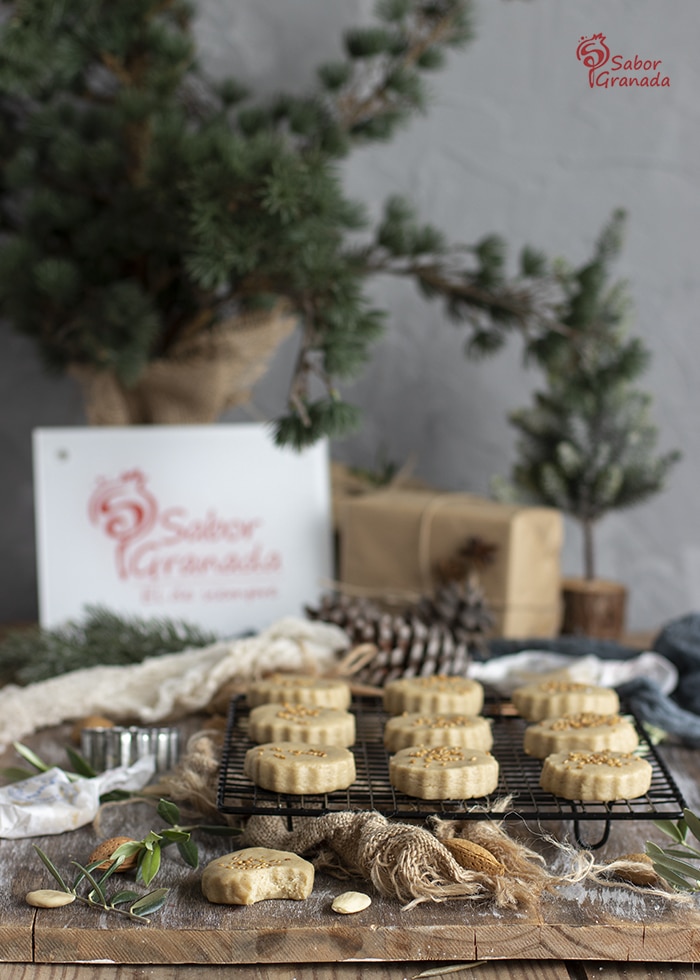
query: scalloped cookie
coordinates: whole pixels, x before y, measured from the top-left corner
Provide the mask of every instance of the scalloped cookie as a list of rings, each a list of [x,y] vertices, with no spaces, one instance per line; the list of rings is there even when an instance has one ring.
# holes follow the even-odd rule
[[[543,759],[550,754],[573,750],[594,751],[611,750],[619,752],[632,752],[638,747],[639,740],[635,727],[631,722],[617,714],[603,715],[591,712],[581,712],[556,718],[543,719],[527,727],[524,734],[523,745],[525,753],[536,758]]]
[[[384,745],[389,752],[395,752],[403,748],[415,745],[431,746],[449,745],[488,750],[492,747],[493,738],[491,725],[487,719],[480,715],[448,714],[424,714],[413,712],[405,712],[387,719],[384,729]]]
[[[348,683],[342,680],[316,677],[307,675],[277,672],[267,677],[250,683],[246,696],[249,707],[253,707],[266,703],[289,704],[303,704],[315,706],[330,707],[342,710],[347,709],[351,702],[351,692]]]
[[[293,794],[321,794],[347,788],[356,778],[354,755],[345,747],[307,744],[300,742],[280,741],[258,745],[247,750],[244,762],[244,774],[261,788],[275,792]]]
[[[651,785],[652,769],[648,761],[632,754],[606,750],[601,752],[589,752],[573,751],[556,753],[547,757],[544,761],[540,778],[541,789],[570,800],[595,801],[609,801],[621,799],[634,799],[645,794]]]
[[[595,685],[564,680],[546,680],[525,685],[513,691],[512,702],[517,712],[528,721],[535,721],[580,712],[588,712],[602,714],[613,714],[618,712],[620,707],[618,695],[614,689]]]
[[[467,715],[478,715],[483,706],[484,694],[481,684],[474,680],[462,677],[436,674],[423,677],[401,678],[388,683],[383,692],[383,707],[388,714],[396,715],[405,712],[415,712],[423,714],[433,713],[437,714],[460,713]]]
[[[208,864],[202,874],[201,885],[203,894],[210,902],[220,904],[249,905],[267,899],[283,899],[304,900],[311,894],[314,882],[314,866],[294,853],[261,847],[252,847],[234,852],[215,859]]]
[[[391,785],[405,794],[425,800],[444,799],[465,799],[485,796],[495,790],[498,782],[499,768],[497,760],[488,752],[456,746],[437,746],[431,747],[416,745],[399,750],[389,761],[389,776]]]
[[[347,711],[301,704],[276,704],[272,703],[259,705],[251,710],[249,717],[248,734],[251,741],[260,743],[267,742],[287,741],[348,747],[355,742],[356,734],[355,716]]]

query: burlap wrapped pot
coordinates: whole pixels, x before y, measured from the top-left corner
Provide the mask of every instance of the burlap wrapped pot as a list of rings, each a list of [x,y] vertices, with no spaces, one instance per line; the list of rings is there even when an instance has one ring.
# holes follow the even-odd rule
[[[206,424],[214,422],[226,409],[248,402],[253,384],[263,375],[276,348],[295,328],[297,319],[283,302],[271,310],[244,314],[222,321],[210,330],[202,331],[181,341],[166,358],[153,360],[133,386],[127,387],[110,370],[99,370],[83,365],[74,365],[70,372],[83,387],[88,424],[121,426],[135,424]]]

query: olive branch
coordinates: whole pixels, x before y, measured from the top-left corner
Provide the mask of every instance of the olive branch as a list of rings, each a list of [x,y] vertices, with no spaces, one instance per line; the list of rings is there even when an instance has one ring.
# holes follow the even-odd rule
[[[676,822],[668,820],[654,821],[654,825],[673,841],[675,846],[663,848],[652,842],[646,842],[646,854],[651,858],[655,872],[677,890],[692,892],[700,891],[700,869],[689,862],[689,860],[700,860],[700,849],[687,843],[688,833],[700,843],[700,817],[688,808],[684,808],[682,818]]]
[[[33,845],[39,857],[64,892],[69,893],[82,903],[102,911],[119,913],[137,922],[149,922],[148,916],[162,908],[168,899],[169,888],[159,888],[142,895],[130,889],[123,889],[109,896],[104,886],[109,879],[128,859],[136,857],[136,881],[148,886],[160,871],[163,848],[175,844],[184,862],[195,870],[199,864],[198,848],[190,835],[196,830],[227,835],[239,833],[237,829],[226,826],[197,825],[184,827],[179,824],[181,810],[172,800],[160,799],[157,806],[157,813],[170,826],[157,832],[152,830],[140,840],[127,841],[117,846],[108,859],[108,865],[101,876],[95,876],[95,870],[104,869],[105,858],[101,858],[84,865],[77,861],[70,862],[79,869],[76,877],[70,885],[48,855],[37,844]],[[80,894],[77,889],[86,881],[90,887],[86,894]]]

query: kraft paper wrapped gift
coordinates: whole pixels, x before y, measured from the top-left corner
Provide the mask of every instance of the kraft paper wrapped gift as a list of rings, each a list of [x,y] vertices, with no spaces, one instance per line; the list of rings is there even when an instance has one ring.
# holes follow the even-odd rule
[[[344,500],[340,514],[340,581],[349,593],[390,599],[413,598],[431,593],[435,587],[434,570],[438,562],[450,557],[471,537],[477,536],[497,547],[494,562],[481,573],[481,582],[495,619],[494,635],[512,638],[557,636],[561,617],[561,587],[560,556],[563,538],[563,519],[557,509],[501,504],[472,494],[388,489]]]

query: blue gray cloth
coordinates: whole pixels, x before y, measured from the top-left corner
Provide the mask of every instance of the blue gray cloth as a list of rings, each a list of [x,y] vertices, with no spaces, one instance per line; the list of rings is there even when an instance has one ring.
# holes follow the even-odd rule
[[[688,747],[700,747],[700,613],[691,613],[666,624],[648,649],[652,649],[673,663],[679,674],[678,686],[670,695],[664,695],[651,680],[640,676],[617,687],[619,695],[640,720],[656,726]],[[574,636],[562,636],[554,639],[537,639],[518,640],[494,639],[489,644],[490,657],[496,657],[531,649],[547,650],[577,657],[593,655],[601,659],[625,660],[638,655],[642,650],[610,641]]]

